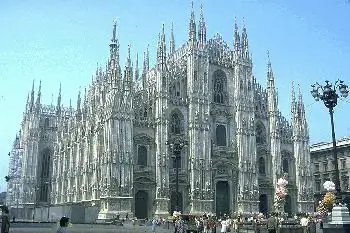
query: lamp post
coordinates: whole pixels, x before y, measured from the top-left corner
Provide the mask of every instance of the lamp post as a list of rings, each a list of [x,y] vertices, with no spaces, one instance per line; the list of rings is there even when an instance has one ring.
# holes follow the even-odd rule
[[[338,159],[336,147],[336,142],[334,126],[334,120],[333,116],[334,114],[334,109],[338,102],[338,98],[341,97],[347,98],[349,91],[347,90],[348,86],[341,80],[337,80],[333,86],[329,81],[325,81],[326,84],[323,86],[318,83],[311,85],[312,89],[311,94],[314,98],[317,101],[321,100],[328,109],[330,115],[332,135],[333,151],[333,157],[336,175],[335,180],[336,191],[338,195],[338,198],[340,198],[341,187],[340,182],[340,178],[338,164]],[[337,93],[337,89],[340,91],[340,97]]]
[[[175,161],[176,171],[176,202],[175,211],[179,211],[179,162],[181,162],[181,153],[183,148],[188,146],[188,141],[181,138],[176,138],[172,140],[166,142],[166,145],[168,145],[173,155],[172,157],[173,157]]]

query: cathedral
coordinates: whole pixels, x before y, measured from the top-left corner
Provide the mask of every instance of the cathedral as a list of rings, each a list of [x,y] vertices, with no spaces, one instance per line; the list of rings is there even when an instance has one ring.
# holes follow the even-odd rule
[[[163,26],[159,35],[156,64],[150,67],[148,48],[144,55],[142,69],[139,70],[138,58],[133,68],[129,45],[125,68],[121,69],[119,53],[120,48],[114,23],[109,49],[107,66],[98,68],[88,88],[79,93],[76,104],[64,107],[61,102],[61,86],[56,105],[43,105],[41,97],[41,82],[36,94],[34,84],[26,105],[20,131],[17,136],[13,156],[19,156],[20,163],[19,206],[25,218],[43,220],[54,220],[64,215],[71,217],[72,222],[87,222],[106,221],[117,216],[142,219],[154,216],[168,216],[175,210],[191,214],[213,213],[217,215],[226,214],[267,212],[273,211],[274,195],[277,180],[284,175],[288,176],[288,193],[284,207],[285,211],[291,213],[313,211],[313,196],[309,146],[309,135],[302,95],[292,90],[291,101],[291,121],[286,120],[278,109],[278,98],[270,58],[267,63],[266,88],[256,82],[252,69],[253,65],[245,26],[240,29],[235,25],[231,43],[227,44],[219,34],[207,40],[206,25],[202,9],[197,26],[193,9],[190,16],[187,42],[180,46],[176,46],[173,28],[167,37]],[[11,179],[8,188],[11,201]]]

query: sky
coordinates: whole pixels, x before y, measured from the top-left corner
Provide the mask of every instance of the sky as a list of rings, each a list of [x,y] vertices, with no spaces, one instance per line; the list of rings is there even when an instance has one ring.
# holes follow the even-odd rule
[[[104,65],[109,55],[108,45],[111,38],[113,21],[118,20],[118,36],[120,43],[121,67],[125,65],[127,49],[130,43],[133,60],[139,54],[140,59],[149,44],[151,65],[155,60],[158,33],[164,23],[168,40],[172,22],[174,26],[175,39],[177,48],[187,41],[191,4],[190,0],[127,0],[103,0],[99,1],[87,0],[54,0],[50,1],[38,0],[32,1],[2,0],[0,4],[0,86],[0,159],[1,163],[0,178],[0,191],[6,190],[6,184],[3,177],[8,173],[9,153],[22,119],[27,96],[35,79],[36,91],[40,79],[42,82],[42,102],[47,104],[56,103],[60,82],[62,86],[63,104],[68,105],[70,97],[74,106],[79,88],[89,84],[98,64]],[[305,104],[310,130],[310,142],[315,143],[331,140],[329,113],[321,102],[315,102],[310,94],[310,85],[316,82],[322,83],[326,80],[334,81],[340,78],[350,86],[350,32],[348,27],[350,20],[350,2],[346,0],[226,0],[194,0],[194,9],[198,23],[200,7],[202,3],[207,27],[207,39],[219,33],[228,44],[232,47],[234,23],[237,22],[241,29],[244,24],[247,29],[250,49],[253,61],[253,72],[259,83],[266,87],[267,51],[269,51],[279,95],[279,107],[285,117],[290,120],[290,109],[291,83],[300,84],[300,88]],[[337,139],[350,135],[350,98],[339,101],[335,111],[335,126]]]

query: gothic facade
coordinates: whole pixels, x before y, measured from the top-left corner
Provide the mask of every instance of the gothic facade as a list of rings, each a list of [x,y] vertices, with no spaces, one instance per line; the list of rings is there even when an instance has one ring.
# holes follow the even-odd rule
[[[120,69],[119,44],[114,23],[108,62],[105,68],[98,68],[92,82],[83,94],[79,92],[76,107],[62,107],[60,88],[56,106],[41,104],[41,83],[35,101],[34,86],[26,107],[19,137],[23,148],[22,165],[22,203],[29,215],[51,218],[67,215],[84,222],[109,219],[117,215],[142,218],[168,215],[178,205],[181,211],[194,214],[204,213],[265,212],[272,211],[276,182],[284,173],[288,173],[289,191],[285,208],[288,212],[308,212],[313,210],[308,128],[301,93],[297,99],[293,91],[291,109],[292,121],[287,121],[279,111],[274,77],[270,60],[268,64],[266,79],[267,89],[257,83],[252,71],[252,58],[249,51],[247,31],[244,26],[240,33],[236,24],[231,48],[218,34],[207,41],[205,20],[202,11],[197,29],[193,10],[190,17],[188,41],[180,47],[175,46],[175,37],[172,29],[167,46],[164,25],[159,36],[156,65],[151,67],[149,63],[149,51],[144,53],[143,68],[139,71],[137,59],[133,68],[129,48],[125,69]],[[178,140],[185,140],[188,146],[182,148],[179,161],[174,156],[172,145]],[[176,161],[179,167],[179,192],[176,192]]]

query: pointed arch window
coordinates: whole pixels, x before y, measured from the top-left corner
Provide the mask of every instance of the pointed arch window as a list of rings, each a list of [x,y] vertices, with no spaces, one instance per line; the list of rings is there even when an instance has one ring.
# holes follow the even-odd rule
[[[256,143],[259,144],[265,144],[266,142],[266,129],[264,125],[262,124],[264,123],[259,122],[256,126]]]
[[[288,173],[289,171],[289,162],[287,158],[285,158],[284,160],[283,158],[282,166],[282,170],[284,173]]]
[[[171,159],[171,166],[172,168],[176,168],[177,164],[175,163],[178,163],[178,166],[181,170],[182,166],[182,153],[180,153],[178,157],[172,156]]]
[[[265,161],[264,157],[260,157],[258,163],[259,174],[261,175],[265,175],[266,174],[265,165]]]
[[[176,96],[179,97],[180,95],[180,82],[177,82],[176,85]]]
[[[227,145],[226,140],[227,142],[226,135],[226,127],[223,125],[217,125],[216,130],[216,142],[217,146],[225,146]]]
[[[167,83],[165,82],[167,81],[165,76],[163,76],[162,79],[162,87],[165,88],[166,88]]]
[[[39,195],[39,200],[41,201],[46,202],[48,201],[49,193],[49,188],[50,168],[52,154],[51,151],[49,148],[45,148],[41,153],[41,163],[40,182],[41,180]]]
[[[44,126],[45,128],[49,128],[50,124],[50,122],[49,118],[45,118]]]
[[[147,156],[148,152],[147,147],[143,145],[139,145],[138,148],[138,155],[137,164],[143,166],[147,166],[148,162],[147,164]]]
[[[216,72],[215,70],[213,77],[214,77],[213,88],[213,100],[215,103],[224,104],[225,102],[227,82],[226,75],[222,70],[217,70]]]
[[[171,115],[171,133],[176,134],[181,134],[183,131],[183,123],[184,119],[183,116],[180,111],[174,111]]]

